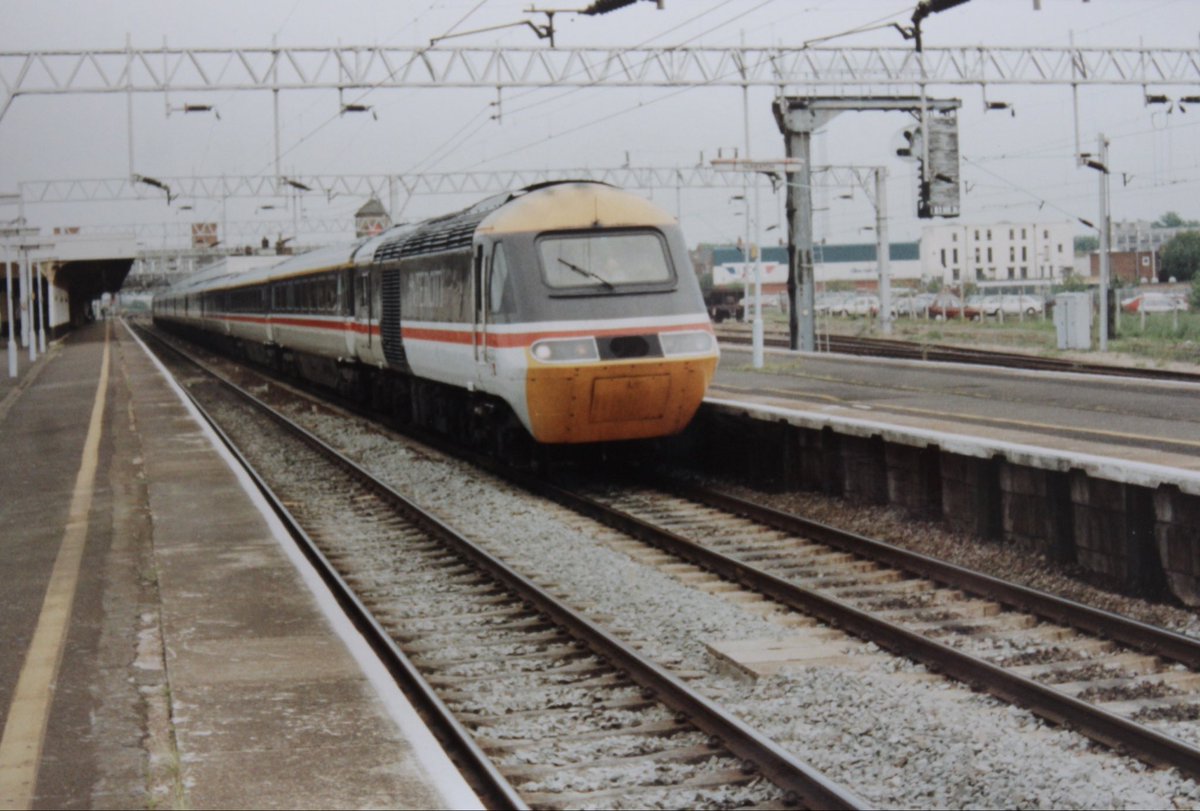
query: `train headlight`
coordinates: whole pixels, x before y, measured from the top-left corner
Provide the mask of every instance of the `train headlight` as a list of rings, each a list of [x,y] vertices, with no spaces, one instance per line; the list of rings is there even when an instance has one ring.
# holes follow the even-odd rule
[[[594,361],[599,359],[599,354],[594,337],[581,338],[540,340],[534,343],[531,348],[532,355],[539,361],[549,362]]]
[[[705,354],[712,352],[715,346],[714,338],[710,333],[702,331],[676,332],[661,333],[659,337],[663,352],[667,356]]]

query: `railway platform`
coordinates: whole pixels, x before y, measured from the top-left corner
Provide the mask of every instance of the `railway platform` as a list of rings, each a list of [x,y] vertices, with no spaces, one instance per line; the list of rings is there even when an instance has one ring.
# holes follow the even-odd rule
[[[1168,590],[1190,605],[1200,605],[1200,390],[1195,383],[1004,369],[983,366],[768,350],[766,369],[751,369],[749,352],[723,346],[723,358],[699,421],[707,449],[725,469],[737,468],[782,487],[817,489],[868,503],[893,504],[918,516],[943,519],[963,532],[1025,545],[1054,559],[1077,564],[1120,589],[1142,593]]]
[[[120,322],[99,322],[72,333],[16,381],[0,382],[0,576],[5,583],[0,614],[0,707],[5,711],[0,751],[0,807],[104,808],[203,807],[479,807],[476,798],[304,563],[278,540],[277,528],[149,356]]]

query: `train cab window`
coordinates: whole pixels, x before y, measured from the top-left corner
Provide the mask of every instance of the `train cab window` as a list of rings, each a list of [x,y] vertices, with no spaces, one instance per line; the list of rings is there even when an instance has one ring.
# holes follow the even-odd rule
[[[670,283],[675,280],[664,241],[658,234],[650,232],[608,232],[592,234],[547,235],[537,241],[545,281],[552,288],[575,292],[610,291],[623,286]]]
[[[488,301],[490,313],[494,315],[498,315],[511,312],[512,308],[510,285],[508,284],[509,274],[503,245],[497,244],[494,249],[490,272],[488,288]]]

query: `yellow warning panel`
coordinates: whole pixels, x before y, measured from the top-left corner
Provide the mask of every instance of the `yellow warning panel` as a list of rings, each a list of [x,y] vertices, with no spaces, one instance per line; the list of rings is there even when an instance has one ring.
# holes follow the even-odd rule
[[[716,366],[716,357],[682,360],[661,360],[567,365],[559,366],[530,364],[526,389],[531,431],[537,441],[547,443],[573,443],[611,441],[669,436],[683,430],[698,409]]]
[[[594,381],[591,401],[590,420],[595,423],[636,420],[661,419],[666,412],[670,393],[671,377],[668,373],[598,379]]]

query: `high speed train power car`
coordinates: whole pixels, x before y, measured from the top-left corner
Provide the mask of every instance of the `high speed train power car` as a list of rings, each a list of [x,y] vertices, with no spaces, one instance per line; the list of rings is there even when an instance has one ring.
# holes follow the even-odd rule
[[[699,406],[718,362],[717,344],[679,226],[672,216],[643,198],[598,182],[557,182],[496,196],[461,212],[390,230],[351,246],[303,254],[266,268],[235,274],[218,268],[199,274],[154,297],[153,312],[156,324],[204,339],[226,351],[333,388],[408,421],[478,442],[503,445],[513,430],[546,444],[590,443],[663,437],[683,430]]]

